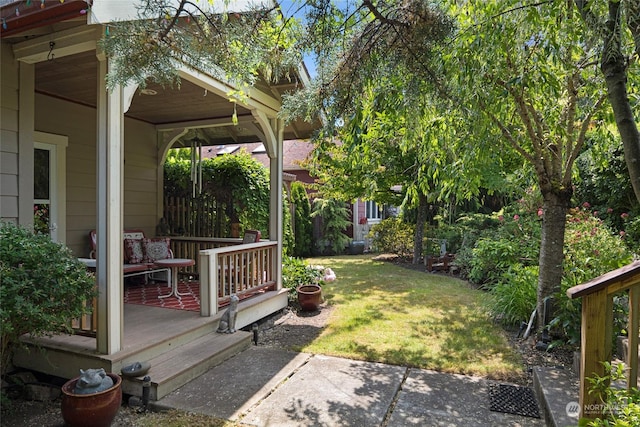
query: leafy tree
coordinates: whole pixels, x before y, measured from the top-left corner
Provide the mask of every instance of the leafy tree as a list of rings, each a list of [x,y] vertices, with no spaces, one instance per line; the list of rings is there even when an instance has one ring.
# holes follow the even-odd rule
[[[286,75],[300,63],[301,55],[295,44],[301,29],[296,20],[286,18],[280,13],[278,5],[268,8],[261,5],[248,12],[241,13],[234,11],[230,1],[224,1],[220,8],[211,1],[204,5],[188,0],[182,0],[177,4],[172,0],[146,0],[138,10],[138,20],[110,23],[108,34],[101,40],[101,46],[110,58],[113,68],[108,76],[108,85],[136,83],[144,87],[148,79],[167,84],[179,84],[176,59],[197,69],[205,69],[237,84],[243,89],[263,79],[268,80]],[[238,97],[243,96],[242,90],[231,95]]]
[[[454,46],[442,54],[445,68],[456,71],[452,76],[458,79],[457,96],[473,122],[477,136],[484,136],[489,141],[498,141],[505,150],[514,150],[535,171],[538,187],[543,199],[543,217],[539,269],[537,309],[542,314],[545,301],[559,290],[563,269],[562,262],[566,215],[570,204],[573,188],[572,178],[574,162],[584,147],[586,135],[597,130],[595,124],[604,99],[601,77],[595,72],[591,59],[596,51],[593,44],[579,42],[576,29],[580,21],[570,19],[564,4],[542,3],[529,6],[509,1],[484,2],[468,1],[463,7],[451,6],[460,26],[453,41]],[[543,328],[543,316],[538,316],[538,327]]]
[[[637,73],[640,53],[640,0],[617,0],[601,1],[573,0],[575,5],[587,27],[584,31],[586,40],[599,39],[601,43],[600,52],[600,68],[605,80],[608,97],[623,144],[627,168],[636,199],[640,203],[640,133],[636,122],[639,118],[634,112],[634,107],[629,96],[630,88],[637,108],[637,88],[629,85],[629,78]]]

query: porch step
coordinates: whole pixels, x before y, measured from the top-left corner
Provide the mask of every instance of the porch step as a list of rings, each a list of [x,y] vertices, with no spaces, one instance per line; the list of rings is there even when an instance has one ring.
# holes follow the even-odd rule
[[[251,346],[252,333],[238,330],[235,334],[221,334],[213,332],[161,354],[149,360],[151,367],[147,374],[151,378],[150,400],[158,400],[215,366]],[[122,388],[124,394],[142,397],[142,383],[143,377],[133,378],[123,377]]]
[[[547,425],[551,427],[563,427],[576,426],[578,423],[579,407],[579,397],[578,380],[566,370],[560,368],[540,367],[534,367],[533,374],[534,388],[542,408]]]

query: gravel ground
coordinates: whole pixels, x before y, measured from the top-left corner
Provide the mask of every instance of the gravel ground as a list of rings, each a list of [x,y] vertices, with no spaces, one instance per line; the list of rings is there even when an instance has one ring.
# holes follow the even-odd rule
[[[321,333],[331,314],[333,307],[322,303],[320,310],[316,312],[299,312],[294,309],[287,308],[261,321],[259,325],[258,345],[295,350],[310,342]],[[3,402],[0,420],[0,426],[5,427],[61,427],[65,426],[60,413],[60,398],[45,402],[20,399],[12,400],[8,405]],[[571,369],[572,361],[572,352],[562,349],[556,349],[550,352],[542,352],[535,349],[535,344],[532,340],[524,341],[516,338],[517,331],[505,331],[515,349],[521,354],[526,367],[531,368],[535,366],[562,366],[566,369]],[[145,416],[135,409],[123,405],[117,415],[112,425],[118,427],[139,425],[140,420]],[[531,373],[515,380],[524,385],[531,385]],[[406,268],[417,268],[408,264]],[[162,421],[158,421],[158,425],[163,425]]]

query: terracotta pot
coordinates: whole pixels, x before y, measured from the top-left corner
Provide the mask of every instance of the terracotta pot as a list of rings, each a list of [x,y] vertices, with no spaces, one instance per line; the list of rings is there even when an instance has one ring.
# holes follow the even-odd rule
[[[118,411],[121,405],[122,399],[122,391],[121,387],[122,379],[118,374],[107,373],[112,378],[114,385],[109,389],[101,392],[90,394],[77,394],[73,392],[75,388],[78,378],[71,379],[62,386],[62,401],[61,406],[62,416],[66,424],[71,427],[106,427],[110,426]]]
[[[317,311],[322,301],[321,294],[322,289],[319,285],[313,284],[307,285],[302,285],[297,288],[298,301],[303,311]]]

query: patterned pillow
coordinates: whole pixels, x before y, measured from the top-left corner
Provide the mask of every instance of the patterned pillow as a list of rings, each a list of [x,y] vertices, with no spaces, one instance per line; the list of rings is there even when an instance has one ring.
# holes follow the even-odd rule
[[[141,239],[124,239],[125,259],[125,263],[130,264],[137,264],[143,262],[144,254]]]
[[[153,239],[145,238],[141,240],[145,256],[144,261],[147,262],[154,262],[157,260],[170,258],[170,238],[159,238]]]

